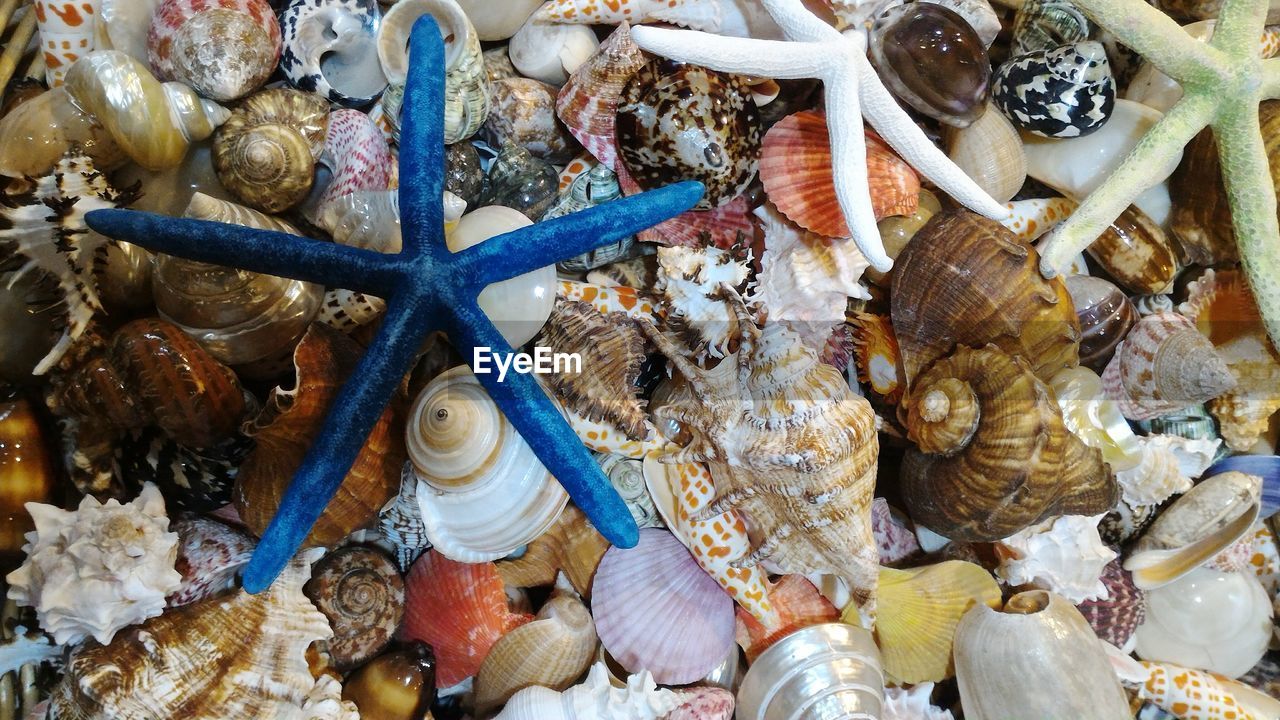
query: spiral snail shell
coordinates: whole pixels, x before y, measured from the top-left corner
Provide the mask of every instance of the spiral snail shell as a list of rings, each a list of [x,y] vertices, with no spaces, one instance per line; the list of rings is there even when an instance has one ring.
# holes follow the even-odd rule
[[[306,197],[313,185],[315,164],[323,151],[328,124],[329,106],[323,99],[307,93],[283,88],[263,91],[246,99],[219,130],[214,139],[212,158],[219,181],[240,200],[263,212],[276,213],[294,206]]]
[[[368,547],[345,546],[324,557],[313,569],[313,575],[303,588],[304,592],[327,618],[334,631],[334,637],[326,642],[328,651],[338,669],[346,669],[360,665],[374,657],[390,643],[403,615],[404,603],[404,583],[392,560],[382,552]]]

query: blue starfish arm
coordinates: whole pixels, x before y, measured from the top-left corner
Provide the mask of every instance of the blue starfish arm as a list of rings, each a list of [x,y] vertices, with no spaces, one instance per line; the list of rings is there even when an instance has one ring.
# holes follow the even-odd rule
[[[138,211],[109,209],[91,211],[84,217],[88,226],[98,233],[139,245],[155,252],[169,254],[193,260],[332,286],[334,278],[342,278],[342,287],[385,297],[390,296],[397,281],[395,276],[396,256],[315,240],[286,233],[216,222],[173,217]]]
[[[700,182],[688,181],[632,196],[496,236],[456,253],[450,261],[459,264],[459,276],[475,279],[479,287],[514,277],[579,255],[632,235],[689,210],[701,199],[705,188]]]
[[[286,566],[336,493],[415,357],[427,335],[438,328],[433,321],[439,314],[417,294],[400,294],[390,301],[379,331],[352,374],[333,398],[322,426],[281,499],[279,506],[243,574],[243,588],[252,594],[265,590]]]
[[[425,240],[442,232],[443,212],[440,200],[444,190],[445,153],[443,111],[444,106],[444,47],[439,28],[430,14],[425,14],[414,23],[410,38],[410,57],[400,118],[401,127],[399,164],[402,183],[399,189],[404,254],[411,259],[423,253],[448,252],[440,245]]]
[[[613,545],[624,548],[634,547],[638,541],[638,528],[627,507],[569,425],[531,374],[509,372],[500,383],[495,373],[481,373],[476,376],[507,419],[531,448],[547,470],[552,474],[600,533]],[[487,347],[495,354],[512,353],[510,346],[493,324],[473,303],[458,309],[448,321],[450,338],[458,348]]]

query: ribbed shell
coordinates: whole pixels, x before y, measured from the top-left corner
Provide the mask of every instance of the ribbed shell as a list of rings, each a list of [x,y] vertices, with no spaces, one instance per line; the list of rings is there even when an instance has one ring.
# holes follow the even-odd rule
[[[1021,355],[1040,379],[1047,382],[1060,369],[1077,365],[1080,328],[1069,294],[1060,279],[1045,280],[1038,271],[1039,256],[1030,245],[1018,239],[997,222],[961,209],[936,214],[911,240],[895,262],[891,299],[891,322],[901,351],[908,389],[911,394],[918,375],[958,345],[977,347],[993,343],[1011,355]]]
[[[178,80],[189,85],[202,95],[218,101],[229,101],[243,96],[264,84],[276,67],[282,48],[280,28],[274,12],[265,0],[165,0],[156,9],[147,38],[148,58],[151,66],[161,80]]]
[[[347,195],[362,191],[385,191],[390,187],[395,170],[395,162],[386,139],[366,114],[355,110],[344,109],[333,112],[330,116],[321,160],[333,174],[310,219],[314,224],[329,204]]]
[[[1049,388],[1032,374],[1027,362],[989,346],[981,350],[961,348],[919,377],[911,401],[905,404],[909,437],[918,442],[927,437],[930,454],[910,448],[902,466],[902,493],[913,520],[951,539],[984,542],[997,541],[1056,514],[1092,515],[1109,511],[1120,497],[1119,489],[1099,450],[1087,446],[1067,429]]]
[[[1072,275],[1065,278],[1064,282],[1071,296],[1081,329],[1080,346],[1080,363],[1096,372],[1102,371],[1129,330],[1138,319],[1138,314],[1133,304],[1118,287],[1106,280],[1086,275]]]
[[[399,625],[404,611],[404,583],[392,561],[381,551],[366,547],[349,545],[327,555],[313,568],[313,575],[304,588],[304,592],[328,619],[335,636],[326,643],[328,651],[338,669],[349,669],[370,660],[388,646]]]
[[[400,486],[397,496],[380,511],[378,523],[380,535],[394,547],[397,563],[402,571],[406,571],[422,552],[430,546],[417,497],[418,480],[412,469],[412,464],[406,462],[402,470]]]
[[[947,152],[952,161],[998,202],[1007,202],[1015,196],[1026,180],[1026,160],[1021,138],[1017,130],[1002,113],[989,103],[986,111],[968,127],[961,129],[946,127]]]
[[[314,167],[322,152],[329,123],[329,105],[316,96],[294,90],[279,88],[260,92],[245,100],[219,130],[214,138],[212,158],[214,167],[222,184],[244,203],[268,213],[280,212],[302,201],[310,191],[314,178]]]
[[[570,503],[551,528],[528,544],[523,554],[517,558],[499,561],[496,567],[506,585],[522,588],[552,585],[556,580],[557,573],[563,572],[576,591],[584,597],[590,598],[591,584],[602,557],[610,545],[590,523],[580,509]]]
[[[1087,600],[1077,606],[1099,638],[1120,648],[1124,648],[1145,616],[1146,604],[1146,593],[1134,584],[1131,574],[1121,566],[1121,561],[1117,558],[1105,567],[1100,579],[1108,591],[1108,598]]]
[[[736,609],[737,618],[736,639],[750,662],[778,641],[799,629],[812,625],[837,621],[840,616],[838,609],[803,575],[785,575],[768,589],[768,599],[776,620],[768,627],[759,621],[741,604]],[[731,661],[737,661],[736,652]]]
[[[1145,420],[1213,399],[1234,387],[1237,383],[1224,359],[1186,317],[1170,312],[1161,312],[1143,318],[1134,325],[1102,374],[1105,395],[1119,403],[1122,413],[1131,420]]]
[[[633,549],[610,548],[602,560],[592,587],[592,611],[601,642],[612,657],[630,672],[649,670],[657,681],[664,684],[683,684],[699,680],[724,659],[734,640],[733,601],[699,566],[680,542],[667,531],[649,528],[641,530],[639,544]]]

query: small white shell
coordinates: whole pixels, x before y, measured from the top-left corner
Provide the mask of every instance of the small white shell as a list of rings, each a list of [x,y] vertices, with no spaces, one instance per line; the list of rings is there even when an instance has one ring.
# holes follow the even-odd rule
[[[1177,455],[1162,443],[1143,442],[1140,460],[1134,465],[1122,470],[1114,466],[1116,479],[1121,488],[1125,502],[1133,506],[1158,504],[1175,494],[1184,493],[1192,487],[1191,479],[1183,474]]]
[[[955,720],[950,711],[933,706],[930,700],[934,686],[934,682],[924,682],[907,689],[892,687],[885,687],[885,700],[880,720]]]
[[[1004,560],[995,574],[1012,586],[1030,584],[1055,592],[1076,604],[1092,599],[1105,598],[1109,592],[1100,579],[1104,567],[1118,555],[1102,543],[1097,527],[1101,515],[1091,517],[1067,515],[1030,527],[1000,542],[1013,556]]]
[[[567,81],[569,76],[594,53],[599,44],[594,31],[587,25],[549,24],[530,18],[512,38],[508,46],[508,52],[512,63],[521,74],[559,87]]]

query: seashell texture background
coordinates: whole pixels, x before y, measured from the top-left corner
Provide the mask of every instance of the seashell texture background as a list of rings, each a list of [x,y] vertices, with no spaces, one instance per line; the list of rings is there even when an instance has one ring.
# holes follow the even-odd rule
[[[0,0],[0,601],[0,720],[752,720],[842,718],[886,720],[1275,720],[1280,717],[1280,355],[1267,330],[1275,307],[1273,213],[1232,213],[1280,184],[1280,99],[1234,111],[1242,52],[1261,64],[1253,95],[1278,94],[1279,0]],[[434,222],[442,245],[479,263],[412,313],[391,280],[350,288],[311,259],[399,252]],[[569,428],[554,452],[590,450],[586,469],[639,529],[635,547],[615,545],[598,507],[574,501],[512,406],[546,394]],[[95,231],[99,211],[130,208],[212,225],[226,238],[268,231],[273,243],[213,265],[146,236],[117,241]],[[336,448],[358,427],[349,378],[394,387],[331,501],[298,494],[327,417],[344,416]],[[551,262],[557,230],[592,216],[599,233],[618,226],[617,202],[688,179],[705,190],[692,210]],[[320,514],[280,577],[257,594],[248,579],[302,506]],[[516,353],[466,356],[444,319],[479,293],[470,326],[495,328]],[[379,332],[403,323],[443,331],[397,348],[406,372],[371,371]],[[415,83],[424,59],[409,40],[429,19],[443,46],[436,87]],[[1061,229],[1096,220],[1092,241],[1056,258]],[[1217,62],[1212,103],[1191,76],[1201,53]],[[422,137],[422,92],[433,93],[444,136]],[[523,262],[518,278],[472,288],[489,267]],[[441,158],[442,184],[417,188],[423,158]],[[501,257],[485,239],[544,238]],[[1186,119],[1212,104],[1223,118],[1198,133]],[[304,237],[308,255],[260,272]],[[505,391],[513,374],[534,376],[527,395]]]

